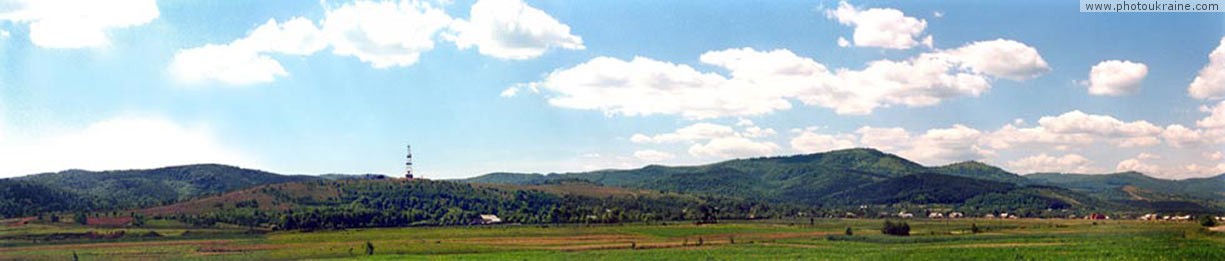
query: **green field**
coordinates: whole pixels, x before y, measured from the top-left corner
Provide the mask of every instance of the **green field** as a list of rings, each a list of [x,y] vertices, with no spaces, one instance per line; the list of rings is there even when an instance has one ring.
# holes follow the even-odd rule
[[[1078,220],[989,220],[975,219],[953,220],[910,220],[911,237],[880,235],[881,219],[809,220],[741,221],[702,225],[686,223],[656,224],[525,226],[505,225],[497,226],[358,229],[305,232],[252,233],[238,228],[176,228],[174,223],[159,224],[149,228],[95,228],[64,224],[34,224],[0,228],[0,260],[70,260],[74,253],[82,260],[149,259],[229,259],[252,260],[283,259],[414,259],[447,260],[491,259],[506,260],[674,260],[681,259],[724,260],[832,259],[891,260],[1027,259],[1170,260],[1225,260],[1225,233],[1209,231],[1192,222],[1100,221]],[[366,255],[364,246],[367,241],[374,246],[374,256]],[[81,238],[90,232],[112,238]],[[847,227],[852,228],[853,236],[844,235]],[[979,228],[979,233],[972,233],[971,225]]]

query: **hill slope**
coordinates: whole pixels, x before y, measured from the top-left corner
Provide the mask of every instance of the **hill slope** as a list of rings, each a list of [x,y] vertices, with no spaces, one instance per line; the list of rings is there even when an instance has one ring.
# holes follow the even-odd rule
[[[794,206],[762,204],[729,197],[674,194],[600,186],[588,183],[565,182],[553,184],[525,186],[513,185],[478,185],[446,181],[388,179],[384,180],[325,180],[267,185],[205,198],[135,211],[148,216],[177,219],[189,223],[206,226],[221,223],[289,229],[305,229],[428,225],[461,225],[479,222],[481,214],[495,214],[506,222],[525,223],[596,223],[634,221],[674,221],[731,218],[769,217],[801,212]]]
[[[675,192],[725,195],[742,198],[814,205],[820,204],[823,196],[845,189],[849,186],[857,186],[926,170],[923,166],[900,157],[871,149],[849,149],[814,154],[734,160],[698,166],[671,167],[654,165],[632,170],[610,170],[580,173],[552,174],[547,175],[533,174],[495,173],[464,180],[473,183],[541,184],[551,180],[564,179],[581,179],[604,185]]]
[[[91,202],[96,209],[118,209],[159,205],[193,198],[205,195],[228,192],[259,185],[311,180],[319,178],[308,176],[287,176],[261,171],[216,164],[200,164],[141,170],[127,170],[94,172],[81,170],[70,170],[53,173],[45,173],[15,178],[11,180],[34,184],[64,191]]]

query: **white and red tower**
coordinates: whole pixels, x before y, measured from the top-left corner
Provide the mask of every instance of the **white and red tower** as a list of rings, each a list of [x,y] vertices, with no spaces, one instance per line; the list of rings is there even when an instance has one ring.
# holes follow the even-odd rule
[[[412,158],[413,158],[411,150],[411,145],[407,145],[407,154],[405,166],[405,178],[408,179],[414,179]]]

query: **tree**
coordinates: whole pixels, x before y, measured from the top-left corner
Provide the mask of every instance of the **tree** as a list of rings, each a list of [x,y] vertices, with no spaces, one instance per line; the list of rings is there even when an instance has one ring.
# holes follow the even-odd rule
[[[366,240],[365,246],[365,250],[368,256],[369,255],[373,255],[374,253],[374,247],[371,242],[367,241]]]
[[[74,221],[79,224],[83,225],[87,225],[88,224],[87,222],[88,216],[85,212],[80,212],[74,217]]]
[[[888,220],[886,220],[882,229],[882,234],[900,236],[909,236],[910,228],[908,224],[904,222],[900,221],[895,223]]]
[[[1217,224],[1213,217],[1209,215],[1204,215],[1200,217],[1200,224],[1205,227],[1213,227],[1217,225]]]
[[[845,235],[850,236],[854,235],[853,234],[853,232],[851,227],[847,227],[845,231]]]

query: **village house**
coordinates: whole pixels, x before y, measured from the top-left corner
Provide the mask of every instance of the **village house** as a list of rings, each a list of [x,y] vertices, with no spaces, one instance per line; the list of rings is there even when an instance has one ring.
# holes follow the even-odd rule
[[[479,216],[480,220],[480,224],[493,224],[500,223],[503,221],[498,216],[491,214],[482,214],[480,215]]]
[[[909,213],[905,211],[902,211],[898,213],[898,216],[901,218],[912,218],[915,216],[911,213]]]

